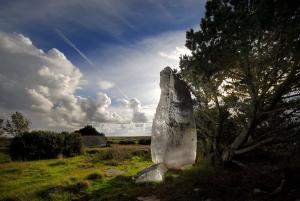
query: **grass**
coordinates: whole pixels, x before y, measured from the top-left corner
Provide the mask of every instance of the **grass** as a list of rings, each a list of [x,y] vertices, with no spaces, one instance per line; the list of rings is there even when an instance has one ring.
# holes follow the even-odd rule
[[[130,177],[151,164],[149,157],[138,153],[149,153],[149,148],[145,146],[124,146],[116,145],[111,148],[97,149],[88,149],[86,154],[70,158],[33,161],[15,162],[5,162],[0,164],[0,200],[28,200],[32,201],[37,200],[75,200],[83,196],[87,197],[95,191],[106,188],[111,185],[110,181],[117,177],[117,175],[107,174],[107,170],[114,169],[124,172],[124,177]],[[111,165],[109,162],[113,160],[117,160],[117,165]]]
[[[58,201],[69,200],[114,201],[136,201],[138,197],[156,197],[163,201],[179,201],[183,200],[192,201],[210,200],[215,201],[242,201],[293,200],[286,197],[288,191],[272,196],[268,193],[255,194],[254,189],[260,189],[266,192],[271,192],[280,184],[281,180],[284,176],[283,168],[287,166],[287,162],[277,158],[272,160],[266,158],[263,160],[258,160],[254,157],[253,165],[249,160],[247,168],[215,169],[209,163],[199,160],[200,162],[193,166],[180,170],[169,170],[166,175],[165,181],[161,183],[148,183],[136,184],[131,177],[147,166],[151,165],[149,146],[133,145],[113,145],[112,147],[104,148],[86,149],[85,154],[70,158],[65,158],[35,161],[13,162],[8,162],[0,163],[0,200],[9,200],[22,201],[49,200]],[[293,168],[291,179],[287,179],[291,189],[297,189],[300,193],[299,178],[300,180],[299,164]],[[279,161],[283,161],[281,167]],[[299,196],[295,192],[294,195]]]

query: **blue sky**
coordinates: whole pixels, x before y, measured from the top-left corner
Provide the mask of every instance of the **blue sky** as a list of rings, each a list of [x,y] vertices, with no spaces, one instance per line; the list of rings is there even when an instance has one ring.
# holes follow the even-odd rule
[[[30,0],[26,1],[20,0],[1,0],[0,15],[0,23],[2,31],[11,32],[19,32],[30,37],[36,46],[43,49],[49,49],[55,47],[63,52],[71,59],[77,59],[78,55],[59,38],[53,29],[59,28],[69,39],[75,43],[78,48],[87,54],[96,49],[104,49],[113,45],[118,45],[127,46],[137,42],[146,37],[154,36],[165,32],[177,30],[187,30],[199,24],[200,20],[204,12],[204,1],[202,0],[113,0],[64,1],[48,0]]]
[[[65,76],[75,76],[70,73],[70,69],[79,71],[80,75],[76,81],[76,86],[67,87],[70,97],[59,98],[57,94],[53,97],[54,89],[44,83],[32,83],[28,86],[24,80],[24,96],[30,91],[28,99],[28,108],[17,103],[0,104],[0,111],[6,115],[18,109],[31,116],[34,128],[63,127],[63,125],[55,125],[54,119],[44,122],[40,120],[43,115],[36,108],[46,108],[36,104],[48,103],[49,107],[48,113],[57,109],[60,104],[64,111],[68,108],[63,100],[67,99],[74,100],[78,105],[81,100],[87,101],[88,97],[96,100],[100,92],[109,98],[110,104],[99,106],[99,99],[97,103],[99,112],[109,115],[115,113],[127,121],[121,122],[122,126],[113,126],[116,122],[98,117],[94,117],[90,119],[86,117],[84,123],[93,123],[110,133],[115,133],[125,129],[129,133],[148,133],[159,97],[159,71],[167,65],[176,68],[178,64],[178,56],[188,52],[184,48],[185,34],[186,30],[197,27],[204,13],[205,0],[90,0],[86,1],[76,0],[26,0],[0,0],[0,30],[2,37],[17,46],[24,42],[26,38],[31,41],[31,48],[44,51],[43,62],[36,63],[26,58],[28,65],[39,65],[36,69],[44,69],[44,56],[59,55],[56,51],[47,52],[53,48],[57,49],[72,65],[66,75],[67,70],[61,72],[55,69],[65,68],[64,66],[56,67],[47,66],[48,70]],[[15,76],[3,64],[0,73],[0,82],[8,86],[5,80],[11,80]],[[20,60],[26,56],[14,55],[7,45],[2,51],[9,51],[7,58],[1,58],[7,61],[7,66],[12,66],[10,58],[19,59],[23,66],[24,61]],[[92,63],[91,65],[60,36],[56,30],[60,32],[78,48]],[[130,121],[132,115],[143,115],[147,116],[147,122]],[[82,120],[75,123],[68,121],[64,122],[74,126],[65,126],[65,129],[81,126]],[[141,129],[140,123],[147,124],[146,131],[135,131],[135,127]],[[15,75],[22,66],[14,63]],[[45,94],[38,90],[42,88],[52,92]],[[24,38],[20,38],[12,33],[21,34]],[[78,109],[75,105],[71,112]],[[55,118],[63,119],[63,115]],[[81,106],[80,111],[87,107]],[[35,95],[33,99],[33,91],[36,91]],[[24,49],[23,54],[28,55]],[[35,101],[36,105],[29,101]]]

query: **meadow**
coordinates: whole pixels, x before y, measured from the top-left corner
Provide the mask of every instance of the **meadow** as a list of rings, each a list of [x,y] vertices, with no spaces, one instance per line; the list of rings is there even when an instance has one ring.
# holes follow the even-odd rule
[[[126,188],[135,183],[130,178],[143,168],[151,165],[149,146],[135,145],[112,145],[112,147],[102,148],[86,148],[84,154],[78,156],[67,158],[59,157],[55,159],[31,161],[10,161],[9,156],[5,153],[5,149],[1,149],[0,160],[0,200],[81,200],[85,200],[90,196],[95,197],[96,200],[118,200],[118,197],[126,197]]]
[[[284,157],[270,154],[256,153],[260,155],[260,159],[252,155],[247,156],[247,167],[242,168],[238,166],[218,169],[212,166],[210,162],[202,159],[199,153],[196,165],[186,167],[180,170],[169,170],[166,175],[164,183],[135,183],[134,176],[141,170],[151,165],[150,146],[134,144],[125,145],[113,144],[109,147],[99,148],[85,148],[83,154],[73,157],[66,158],[59,156],[55,159],[27,161],[12,161],[7,152],[7,143],[0,141],[0,200],[7,201],[65,201],[69,200],[78,201],[94,200],[101,201],[178,201],[186,200],[191,201],[227,201],[237,200],[235,201],[290,200],[286,195],[298,196],[299,188],[298,182],[300,177],[297,160],[293,160],[293,168],[289,170],[292,174],[287,180],[287,189],[279,194],[272,194],[285,177],[286,165],[292,162],[283,160]]]

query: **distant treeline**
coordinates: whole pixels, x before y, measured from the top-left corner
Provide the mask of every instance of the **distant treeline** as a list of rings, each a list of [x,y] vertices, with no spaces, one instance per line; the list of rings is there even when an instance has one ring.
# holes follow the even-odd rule
[[[15,136],[11,141],[9,149],[10,154],[12,159],[24,160],[47,159],[51,158],[55,158],[61,155],[64,156],[73,156],[82,153],[83,148],[81,135],[78,133],[71,133],[63,132],[61,133],[49,131],[33,131],[31,132],[26,132],[20,135]]]
[[[146,145],[150,145],[151,143],[151,136],[135,136],[133,137],[128,136],[124,137],[107,137],[109,143],[112,144],[129,145],[133,144]]]

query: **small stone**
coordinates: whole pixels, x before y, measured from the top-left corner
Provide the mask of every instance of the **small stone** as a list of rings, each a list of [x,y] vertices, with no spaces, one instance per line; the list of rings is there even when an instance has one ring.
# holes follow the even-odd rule
[[[137,174],[136,182],[138,183],[145,182],[159,182],[163,180],[164,179],[164,175],[167,170],[167,169],[164,164],[155,164],[141,171]]]

